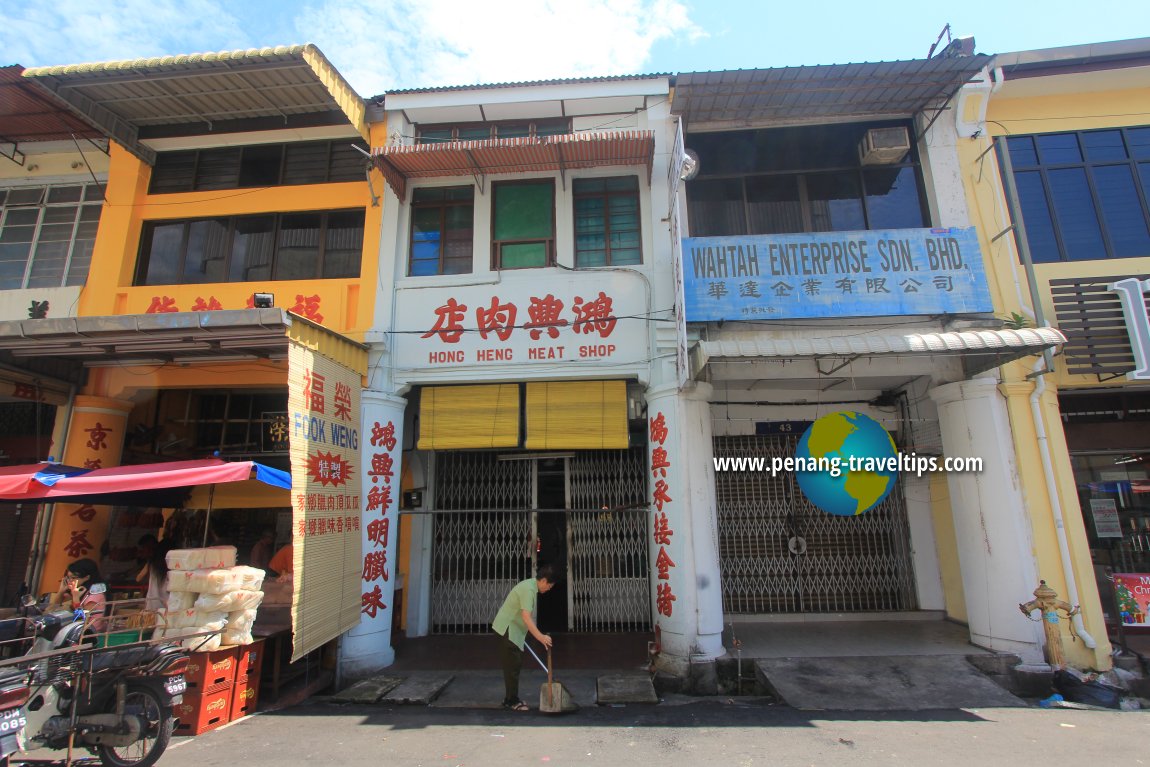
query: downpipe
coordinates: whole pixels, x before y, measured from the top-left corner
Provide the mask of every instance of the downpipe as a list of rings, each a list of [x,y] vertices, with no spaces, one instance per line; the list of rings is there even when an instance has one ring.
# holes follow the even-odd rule
[[[1041,372],[1047,362],[1044,355],[1035,362],[1032,375],[1037,379],[1036,387],[1029,398],[1043,470],[1044,477],[1055,525],[1057,541],[1068,592],[1068,601],[1075,606],[1080,604],[1077,583],[1073,568],[1068,541],[1066,536],[1063,512],[1052,463],[1050,448],[1040,403],[1041,397],[1045,391],[1045,374]],[[1097,648],[1097,641],[1086,631],[1080,611],[1073,615],[1071,619],[1076,633],[1088,649]]]

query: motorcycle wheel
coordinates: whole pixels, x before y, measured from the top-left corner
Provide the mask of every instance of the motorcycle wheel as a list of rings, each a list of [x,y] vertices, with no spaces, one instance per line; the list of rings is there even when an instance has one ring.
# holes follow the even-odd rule
[[[173,732],[174,722],[170,708],[166,707],[157,693],[148,687],[129,685],[125,698],[125,714],[139,716],[144,722],[144,737],[127,746],[100,745],[95,749],[105,767],[150,767],[156,763],[164,752],[170,741]]]

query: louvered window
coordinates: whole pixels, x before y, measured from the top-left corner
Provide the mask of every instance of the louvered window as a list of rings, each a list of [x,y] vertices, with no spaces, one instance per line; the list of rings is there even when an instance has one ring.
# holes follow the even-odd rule
[[[354,147],[367,151],[364,142],[342,139],[329,141],[258,145],[166,152],[159,153],[153,170],[150,187],[151,194],[355,181],[365,179],[366,157]]]

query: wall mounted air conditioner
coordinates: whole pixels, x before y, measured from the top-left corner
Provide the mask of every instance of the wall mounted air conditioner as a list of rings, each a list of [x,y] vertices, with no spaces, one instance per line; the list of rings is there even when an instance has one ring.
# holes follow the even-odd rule
[[[906,127],[869,128],[857,147],[861,164],[866,165],[893,164],[901,161],[910,150],[910,137]]]

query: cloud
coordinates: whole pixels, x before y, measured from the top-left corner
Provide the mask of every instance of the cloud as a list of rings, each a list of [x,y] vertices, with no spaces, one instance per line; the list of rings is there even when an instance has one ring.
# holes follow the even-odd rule
[[[586,0],[578,3],[544,0],[528,3],[459,3],[455,0],[366,0],[353,6],[339,0],[328,0],[306,7],[297,19],[297,30],[322,49],[358,92],[365,96],[405,88],[640,73],[654,44],[663,39],[698,36],[680,0]]]

